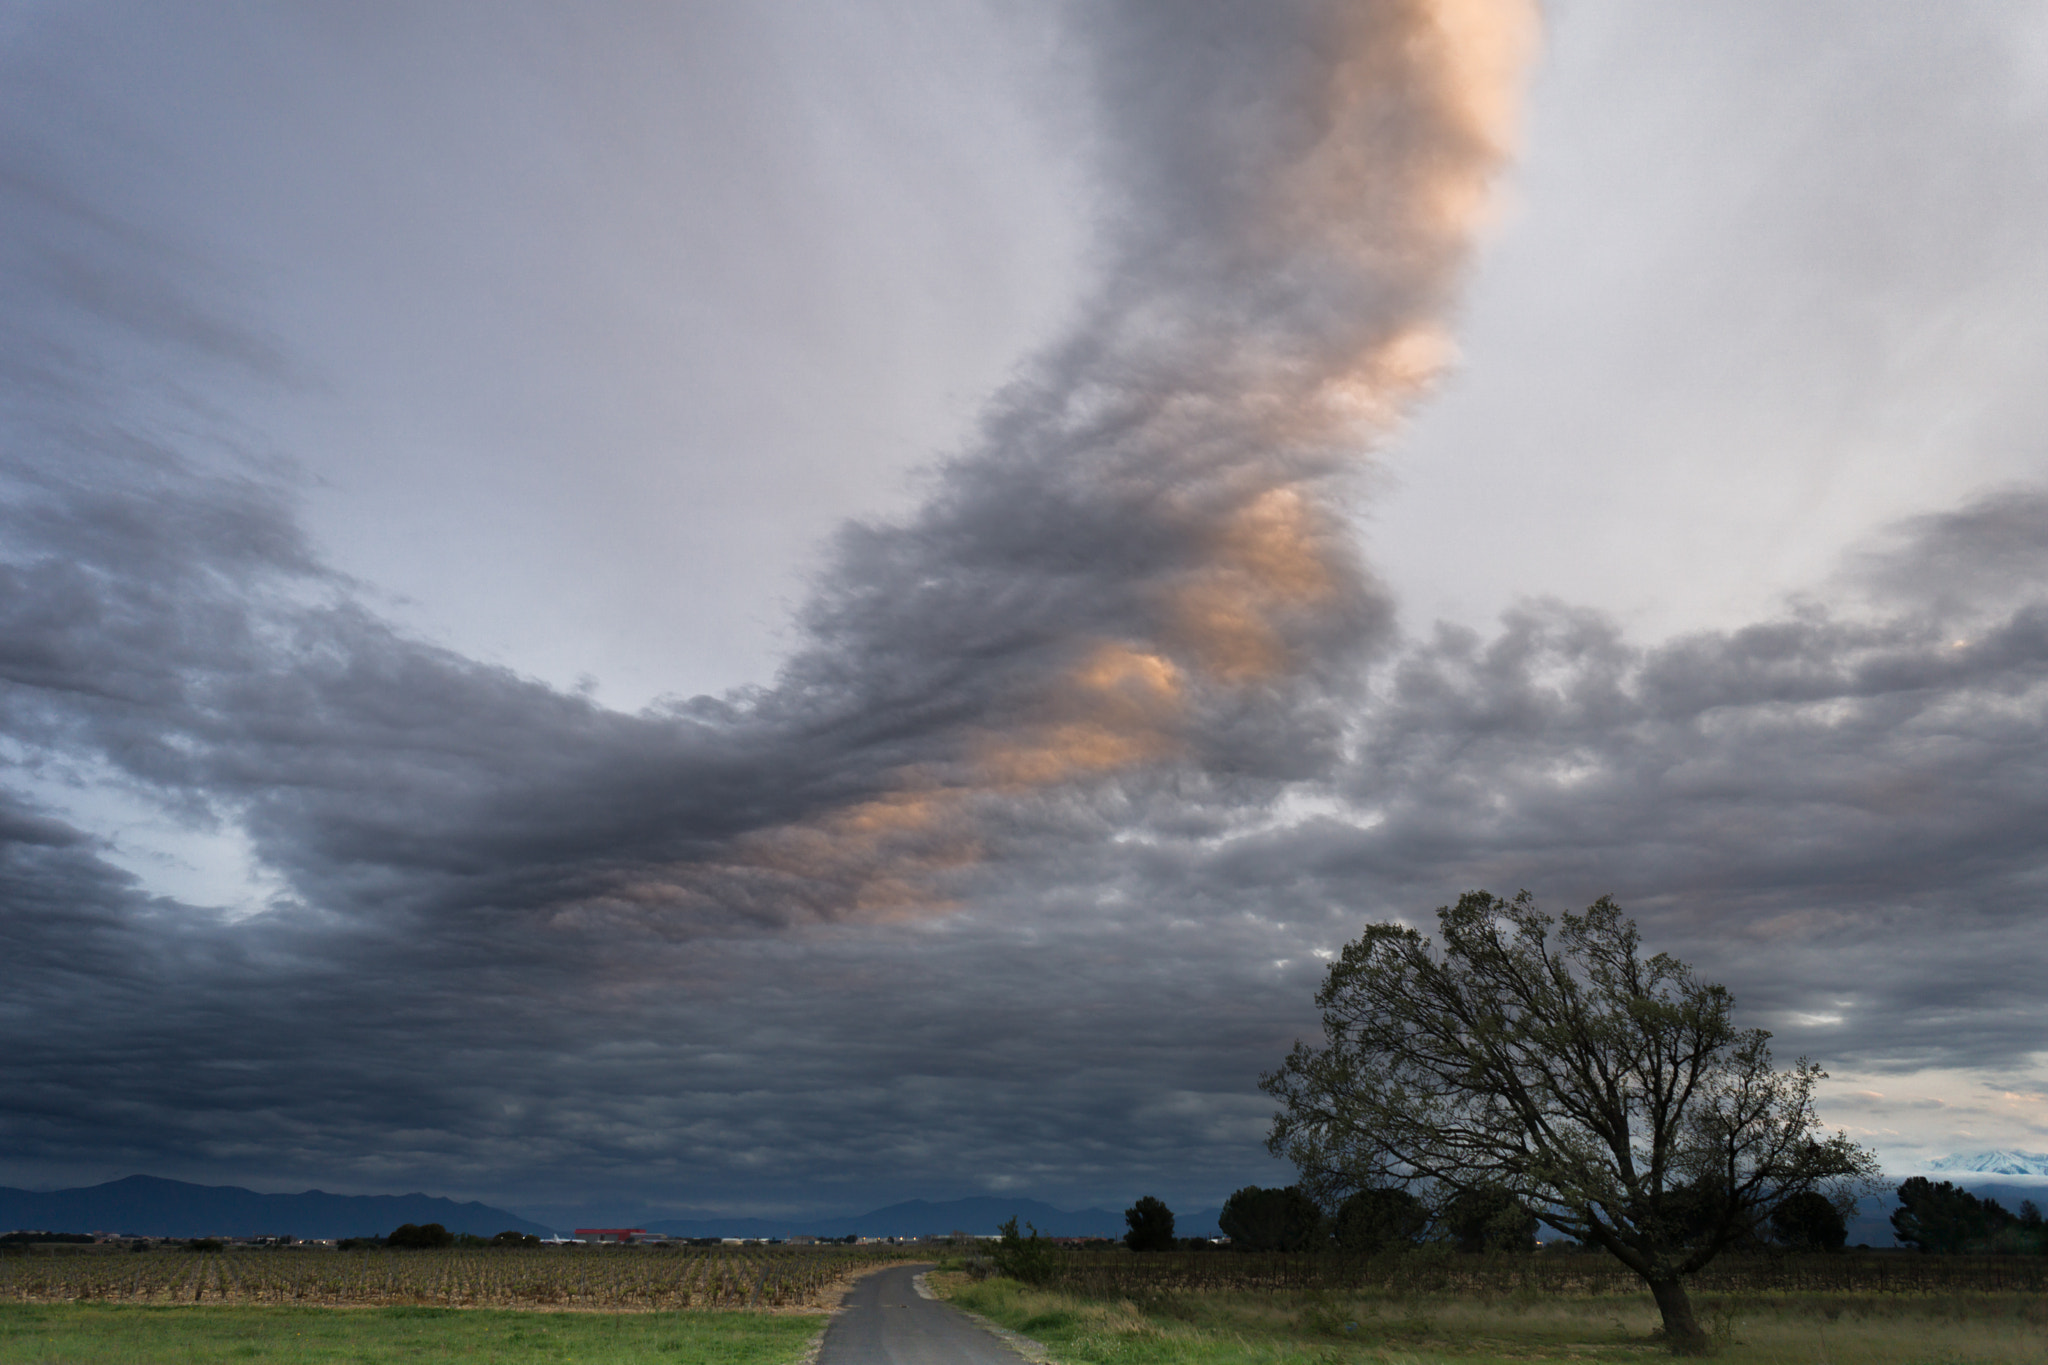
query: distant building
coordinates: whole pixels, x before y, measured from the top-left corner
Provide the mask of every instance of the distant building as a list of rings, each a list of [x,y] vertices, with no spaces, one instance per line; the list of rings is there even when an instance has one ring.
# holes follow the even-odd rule
[[[578,1228],[573,1231],[577,1239],[587,1242],[599,1244],[632,1244],[636,1239],[648,1236],[646,1230],[637,1228],[626,1229]]]

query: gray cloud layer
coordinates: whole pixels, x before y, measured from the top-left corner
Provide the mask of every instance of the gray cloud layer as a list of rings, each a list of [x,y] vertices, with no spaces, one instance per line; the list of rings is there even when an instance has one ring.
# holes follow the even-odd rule
[[[198,391],[294,380],[281,346],[221,320],[191,285],[198,267],[72,197],[31,149],[6,151],[5,453],[0,453],[0,725],[20,781],[0,806],[3,1144],[21,1178],[133,1170],[444,1189],[508,1201],[616,1189],[728,1206],[1013,1188],[1055,1197],[1208,1199],[1264,1171],[1256,1077],[1304,1026],[1318,958],[1368,916],[1418,914],[1474,884],[1582,901],[1608,890],[1764,1014],[1841,1013],[1787,1040],[1865,1067],[2018,1066],[2040,1039],[2038,901],[2048,496],[2028,491],[1910,524],[1781,621],[1641,649],[1592,614],[1535,603],[1487,639],[1453,630],[1403,644],[1339,517],[1348,463],[1428,378],[1476,200],[1500,152],[1418,9],[1119,7],[1080,14],[1109,140],[1108,283],[1073,334],[991,405],[979,446],[936,470],[917,514],[845,530],[783,675],[758,691],[623,714],[409,637],[307,547],[285,466]],[[233,921],[149,893],[38,797],[70,782],[131,791],[195,824],[241,828],[286,889],[267,912]]]

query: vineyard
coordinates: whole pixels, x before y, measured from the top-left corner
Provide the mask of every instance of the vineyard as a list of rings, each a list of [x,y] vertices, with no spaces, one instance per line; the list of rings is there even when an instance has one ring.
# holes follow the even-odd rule
[[[239,1249],[216,1253],[159,1250],[137,1253],[0,1256],[0,1302],[76,1302],[266,1304],[317,1306],[416,1305],[574,1310],[785,1309],[827,1306],[837,1283],[881,1263],[907,1258],[899,1248],[850,1246],[825,1248],[647,1249],[504,1249],[429,1251],[331,1251],[311,1249]]]
[[[1363,1260],[1324,1254],[1251,1254],[1197,1251],[1133,1255],[1120,1251],[1074,1251],[1061,1254],[1046,1287],[1098,1300],[1145,1300],[1176,1293],[1222,1291],[1321,1293],[1371,1291],[1400,1295],[1634,1295],[1643,1292],[1643,1282],[1613,1257],[1591,1253],[1556,1253],[1494,1258],[1418,1253]],[[1935,1256],[1900,1253],[1847,1253],[1818,1255],[1724,1256],[1691,1280],[1696,1292],[1714,1294],[1809,1294],[1814,1293],[1913,1294],[1954,1292],[2037,1293],[2048,1291],[2048,1256]]]

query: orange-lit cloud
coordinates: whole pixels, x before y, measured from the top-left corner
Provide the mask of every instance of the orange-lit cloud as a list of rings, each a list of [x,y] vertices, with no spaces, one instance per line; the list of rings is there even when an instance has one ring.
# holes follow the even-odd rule
[[[919,913],[951,904],[946,879],[984,855],[981,823],[1003,800],[1189,760],[1204,707],[1239,696],[1280,697],[1329,654],[1369,593],[1338,495],[1357,455],[1391,430],[1456,356],[1446,320],[1470,241],[1489,209],[1492,181],[1513,143],[1522,74],[1536,45],[1536,11],[1522,0],[1417,0],[1413,4],[1332,7],[1296,89],[1264,107],[1231,108],[1223,144],[1241,160],[1216,180],[1209,218],[1135,249],[1077,352],[1090,360],[991,427],[991,448],[948,469],[950,492],[1001,481],[1013,500],[957,552],[973,559],[1004,517],[1040,514],[1028,476],[1059,487],[1081,521],[1115,506],[1118,518],[1067,548],[1073,580],[1097,582],[1111,628],[1084,596],[1070,604],[1073,622],[1036,626],[1035,662],[1007,673],[917,760],[892,767],[885,793],[738,840],[714,874],[779,893],[826,917]],[[993,610],[1031,612],[1026,579]],[[1067,532],[1050,497],[1041,536],[1055,543]],[[971,571],[965,564],[938,562],[912,586]]]

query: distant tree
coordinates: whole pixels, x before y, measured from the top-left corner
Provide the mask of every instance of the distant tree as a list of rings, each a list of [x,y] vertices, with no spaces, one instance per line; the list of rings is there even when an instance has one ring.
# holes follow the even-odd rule
[[[1870,1179],[1876,1159],[1841,1135],[1821,1132],[1812,1100],[1821,1069],[1803,1060],[1787,1072],[1773,1069],[1766,1031],[1735,1028],[1731,995],[1666,954],[1643,959],[1636,926],[1607,898],[1557,924],[1524,892],[1509,900],[1474,891],[1438,911],[1442,947],[1403,924],[1373,924],[1332,963],[1319,996],[1325,1045],[1300,1044],[1261,1086],[1281,1103],[1268,1142],[1319,1189],[1420,1180],[1450,1195],[1495,1188],[1566,1237],[1597,1244],[1643,1278],[1660,1310],[1666,1341],[1678,1352],[1702,1351],[1709,1342],[1693,1315],[1685,1282],[1724,1249],[1748,1239],[1779,1203],[1804,1190]],[[1704,1189],[1715,1191],[1710,1227],[1684,1235]]]
[[[455,1242],[455,1236],[439,1223],[416,1225],[408,1223],[400,1226],[385,1238],[385,1246],[400,1249],[438,1249],[452,1246]]]
[[[1769,1222],[1774,1240],[1791,1248],[1807,1251],[1840,1251],[1846,1243],[1847,1227],[1841,1210],[1820,1192],[1808,1190],[1786,1199],[1773,1210]]]
[[[1139,1198],[1126,1212],[1127,1232],[1123,1240],[1131,1251],[1140,1252],[1170,1250],[1175,1245],[1174,1214],[1164,1202],[1150,1195]]]
[[[2042,1212],[2032,1199],[2021,1201],[2017,1226],[2029,1250],[2048,1255],[2048,1221],[2044,1221]]]
[[[489,1246],[500,1247],[537,1247],[541,1245],[541,1240],[537,1235],[527,1234],[514,1230],[505,1230],[493,1236],[489,1241]]]
[[[1501,1188],[1473,1187],[1453,1193],[1437,1219],[1448,1238],[1461,1253],[1521,1253],[1534,1251],[1538,1220],[1509,1192]]]
[[[1901,1183],[1895,1190],[1901,1206],[1889,1218],[1898,1240],[1919,1250],[1936,1253],[1979,1252],[2008,1252],[2034,1249],[2036,1233],[1995,1200],[1980,1197],[1945,1180],[1937,1184],[1917,1175]]]
[[[1334,1222],[1335,1240],[1344,1251],[1362,1255],[1371,1255],[1411,1247],[1427,1228],[1430,1220],[1426,1205],[1405,1189],[1394,1186],[1362,1189],[1349,1195],[1339,1207]]]
[[[188,1239],[185,1245],[186,1250],[196,1252],[222,1252],[225,1248],[225,1244],[221,1239],[208,1237]]]
[[[1271,1189],[1248,1185],[1229,1196],[1218,1218],[1220,1230],[1231,1239],[1233,1248],[1254,1252],[1271,1251],[1291,1252],[1308,1249],[1319,1241],[1323,1231],[1321,1210],[1299,1186]]]

